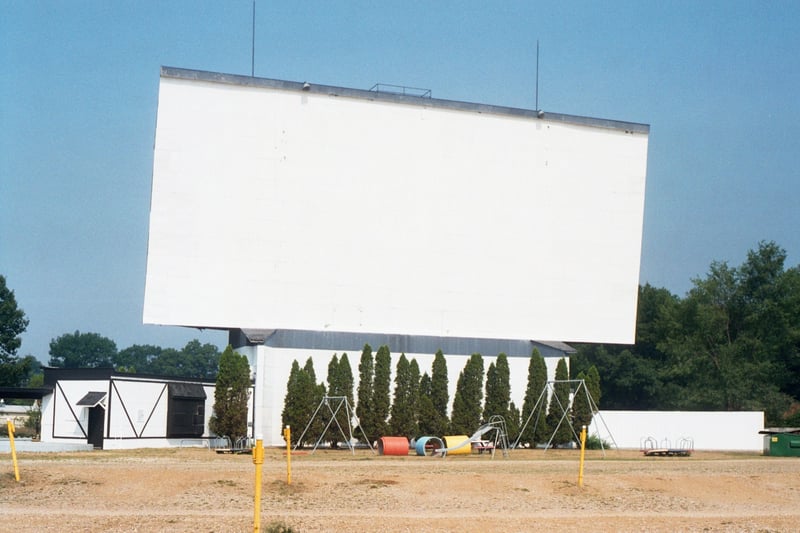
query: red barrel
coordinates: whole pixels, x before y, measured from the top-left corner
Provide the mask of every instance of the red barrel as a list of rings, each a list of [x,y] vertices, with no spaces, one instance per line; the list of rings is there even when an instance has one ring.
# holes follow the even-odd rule
[[[379,439],[378,444],[378,451],[379,455],[408,455],[409,449],[409,440],[405,437],[384,436]]]

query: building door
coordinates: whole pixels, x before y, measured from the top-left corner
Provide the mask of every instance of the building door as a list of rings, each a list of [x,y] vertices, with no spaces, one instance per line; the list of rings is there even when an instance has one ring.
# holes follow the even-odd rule
[[[98,405],[93,407],[89,408],[88,429],[87,442],[93,445],[95,449],[103,449],[105,410],[103,406]]]

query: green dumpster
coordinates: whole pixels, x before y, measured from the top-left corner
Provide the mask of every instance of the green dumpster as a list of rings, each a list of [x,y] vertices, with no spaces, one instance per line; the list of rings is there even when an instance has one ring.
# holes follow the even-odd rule
[[[800,457],[800,434],[796,433],[772,433],[765,436],[765,451],[768,450],[768,455],[773,456],[788,457],[793,456]]]

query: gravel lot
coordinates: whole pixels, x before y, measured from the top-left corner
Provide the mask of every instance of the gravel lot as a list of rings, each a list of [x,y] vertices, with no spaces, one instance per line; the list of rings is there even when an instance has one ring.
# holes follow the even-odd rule
[[[265,456],[260,531],[277,530],[278,523],[298,531],[474,532],[487,531],[642,531],[655,532],[694,531],[796,531],[800,529],[800,458],[779,458],[748,454],[698,452],[687,458],[646,458],[634,451],[587,452],[583,487],[578,486],[579,452],[574,450],[516,450],[508,457],[483,455],[435,457],[380,457],[363,450],[357,452],[322,450],[292,455],[292,485],[286,484],[286,460],[281,449],[268,449]],[[66,453],[19,453],[20,482],[14,481],[11,454],[0,454],[0,531],[199,531],[228,532],[253,530],[254,466],[250,455],[217,454],[204,448]]]

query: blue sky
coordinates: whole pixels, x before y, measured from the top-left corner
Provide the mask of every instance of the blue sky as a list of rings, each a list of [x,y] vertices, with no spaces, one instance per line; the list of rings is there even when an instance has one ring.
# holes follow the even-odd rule
[[[485,2],[281,2],[256,0],[255,76],[369,89],[375,82],[429,88],[433,97],[527,108],[535,108],[536,42],[540,40],[539,105],[549,111],[651,124],[641,279],[682,296],[715,259],[738,265],[760,240],[774,240],[788,252],[788,267],[800,263],[800,182],[795,161],[800,150],[800,36],[800,3],[724,1],[682,2]],[[251,69],[252,0],[200,1],[0,1],[0,269],[30,320],[20,353],[48,360],[49,340],[72,331],[95,332],[114,339],[120,349],[137,343],[179,347],[194,338],[223,345],[225,334],[141,324],[159,69],[161,65],[248,75]]]

